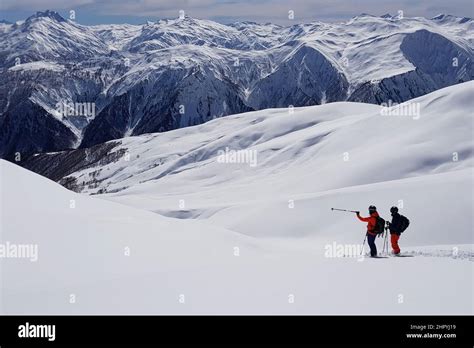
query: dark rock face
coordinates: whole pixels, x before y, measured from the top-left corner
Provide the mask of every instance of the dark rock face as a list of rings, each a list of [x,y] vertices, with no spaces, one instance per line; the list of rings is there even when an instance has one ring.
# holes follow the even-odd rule
[[[315,49],[307,46],[302,46],[294,56],[289,60],[281,65],[276,71],[257,83],[249,99],[249,104],[254,108],[258,110],[267,108],[295,106],[305,106],[316,105],[327,102],[340,101],[346,98],[349,85],[345,76],[341,73],[319,52]]]
[[[49,115],[44,109],[28,100],[21,100],[17,103],[13,100],[12,102],[17,105],[0,116],[0,157],[7,159],[12,160],[18,157],[25,158],[34,153],[46,151],[57,151],[72,148],[77,138],[64,124]]]
[[[237,86],[227,80],[221,80],[211,72],[205,73],[200,69],[192,69],[188,71],[166,71],[157,75],[143,83],[138,84],[124,93],[113,98],[110,102],[86,128],[80,147],[87,147],[110,140],[124,137],[129,129],[134,129],[129,135],[138,135],[146,133],[161,132],[179,128],[201,124],[214,118],[253,110],[245,104],[240,95]]]
[[[54,116],[51,110],[56,110],[58,103],[66,101],[74,103],[80,103],[99,100],[99,95],[104,85],[100,77],[77,68],[54,71],[43,69],[35,69],[23,71],[9,70],[0,71],[0,80],[4,81],[0,86],[0,113],[0,158],[13,159],[18,152],[23,159],[35,153],[58,151],[75,148],[80,140],[81,130],[87,125],[88,121],[83,115],[64,116]]]
[[[67,188],[76,191],[80,191],[80,186],[77,185],[74,179],[64,179],[70,174],[80,170],[96,166],[101,166],[116,161],[125,155],[125,149],[113,151],[120,143],[119,141],[112,141],[85,149],[79,149],[54,153],[49,153],[34,155],[25,160],[18,163],[25,168],[37,173],[61,184]],[[88,184],[93,184],[95,178],[91,178],[91,182]]]

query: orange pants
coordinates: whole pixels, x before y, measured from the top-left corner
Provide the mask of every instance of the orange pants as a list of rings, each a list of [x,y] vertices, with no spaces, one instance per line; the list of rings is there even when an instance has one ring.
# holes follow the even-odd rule
[[[398,244],[398,239],[399,241],[400,236],[396,234],[391,234],[391,243],[394,254],[399,254],[400,252],[400,248]]]

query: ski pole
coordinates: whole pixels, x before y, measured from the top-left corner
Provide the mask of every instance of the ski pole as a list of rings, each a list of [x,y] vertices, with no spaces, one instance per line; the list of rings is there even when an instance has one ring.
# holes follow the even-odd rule
[[[364,250],[364,247],[367,236],[367,233],[364,238],[364,239],[360,255],[362,255]]]
[[[331,208],[331,210],[341,211],[348,212],[356,213],[358,211],[348,210],[335,208]]]

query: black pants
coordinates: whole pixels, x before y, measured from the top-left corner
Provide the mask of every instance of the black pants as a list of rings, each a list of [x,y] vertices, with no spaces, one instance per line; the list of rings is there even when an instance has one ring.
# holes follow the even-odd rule
[[[368,244],[370,248],[370,253],[372,257],[375,256],[377,256],[377,251],[375,243],[376,236],[371,234],[367,233],[367,238]]]

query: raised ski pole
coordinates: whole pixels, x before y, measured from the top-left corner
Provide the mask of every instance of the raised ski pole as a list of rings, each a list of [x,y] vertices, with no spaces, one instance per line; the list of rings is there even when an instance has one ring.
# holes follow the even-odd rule
[[[357,211],[342,209],[336,208],[331,208],[332,211],[342,211],[347,212],[356,213]]]

